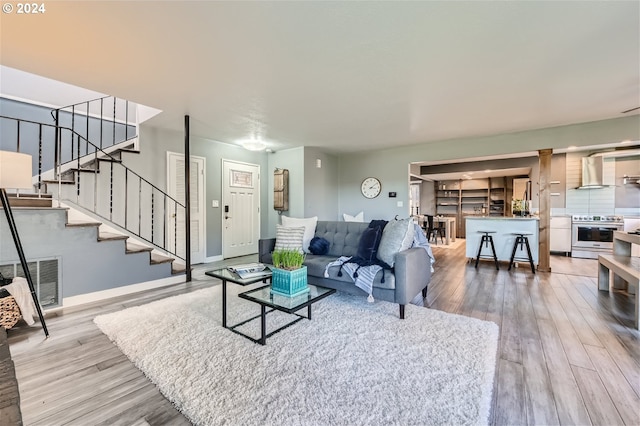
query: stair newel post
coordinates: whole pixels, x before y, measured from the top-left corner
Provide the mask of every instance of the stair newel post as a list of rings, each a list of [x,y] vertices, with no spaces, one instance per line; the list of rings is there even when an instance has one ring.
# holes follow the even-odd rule
[[[190,186],[190,119],[189,115],[185,115],[185,223],[185,239],[186,245],[185,249],[186,273],[186,281],[189,282],[192,280],[191,267],[191,219],[190,205],[191,207]]]
[[[20,121],[17,121],[17,133],[16,148],[16,152],[20,152]]]
[[[39,303],[31,275],[28,266],[17,230],[15,222],[6,192],[4,188],[0,188],[0,197],[14,242],[16,250],[18,254],[25,277],[28,283],[32,298],[46,337],[50,336],[49,335],[45,320]]]

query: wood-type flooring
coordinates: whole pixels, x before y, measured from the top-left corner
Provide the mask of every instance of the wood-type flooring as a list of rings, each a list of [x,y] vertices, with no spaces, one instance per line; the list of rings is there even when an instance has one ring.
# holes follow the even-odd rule
[[[509,272],[504,263],[497,272],[492,262],[481,262],[477,270],[465,257],[465,245],[461,244],[451,250],[434,246],[437,263],[424,305],[430,308],[492,321],[500,326],[501,334],[498,351],[490,424],[498,425],[640,425],[640,333],[633,328],[634,299],[625,292],[601,292],[597,290],[597,261],[552,256],[552,273],[532,273],[525,263]],[[93,324],[92,319],[98,315],[219,284],[205,275],[205,271],[220,266],[221,262],[196,266],[193,274],[194,281],[49,313],[46,318],[51,337],[45,340],[40,327],[27,327],[22,323],[7,334],[19,384],[22,414],[24,425],[181,425],[189,423],[156,388]],[[241,263],[254,260],[255,256],[234,260]]]

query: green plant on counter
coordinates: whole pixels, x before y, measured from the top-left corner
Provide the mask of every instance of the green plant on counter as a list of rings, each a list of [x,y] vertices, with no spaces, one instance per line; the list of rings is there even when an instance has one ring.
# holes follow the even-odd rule
[[[302,266],[305,259],[305,254],[297,250],[289,250],[282,249],[273,251],[272,256],[273,265],[277,268],[291,271],[292,270],[300,269]]]
[[[519,199],[513,199],[512,202],[512,211],[515,215],[515,213],[520,213],[523,209],[523,200]]]

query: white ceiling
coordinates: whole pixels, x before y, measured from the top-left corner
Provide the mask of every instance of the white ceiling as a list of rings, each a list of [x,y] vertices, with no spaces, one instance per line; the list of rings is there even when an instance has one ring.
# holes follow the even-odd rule
[[[640,2],[260,2],[166,1],[74,2],[45,2],[46,13],[39,15],[0,14],[0,64],[164,110],[150,121],[153,125],[182,131],[185,113],[191,116],[192,134],[228,143],[256,134],[268,141],[274,150],[302,145],[324,147],[331,152],[345,152],[421,143],[452,138],[495,134],[626,116],[620,112],[640,106]]]

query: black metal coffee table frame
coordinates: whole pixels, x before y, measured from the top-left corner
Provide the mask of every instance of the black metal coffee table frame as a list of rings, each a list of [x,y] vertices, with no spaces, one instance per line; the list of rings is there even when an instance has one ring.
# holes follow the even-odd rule
[[[239,297],[259,304],[261,308],[260,314],[239,323],[231,327],[227,327],[232,331],[245,337],[254,342],[262,345],[266,345],[266,338],[270,337],[282,330],[304,319],[312,320],[312,304],[336,292],[336,289],[330,289],[318,286],[309,286],[310,290],[307,294],[291,297],[274,294],[270,292],[270,285],[266,285],[255,289],[240,293]],[[275,311],[279,311],[294,315],[298,318],[266,334],[266,315]],[[261,318],[261,337],[257,339],[240,332],[236,328],[258,318]],[[297,311],[307,307],[307,316],[298,314]],[[290,306],[285,306],[281,303],[277,303],[278,300],[292,302]],[[266,293],[269,293],[269,298],[264,297]],[[261,295],[261,298],[255,295]]]
[[[205,272],[206,275],[222,280],[222,326],[227,329],[248,339],[254,342],[263,345],[267,344],[265,339],[303,319],[311,319],[311,305],[329,295],[335,293],[335,289],[329,289],[318,286],[309,286],[311,290],[315,293],[319,290],[322,294],[310,297],[312,292],[284,300],[302,301],[300,303],[290,307],[280,305],[268,300],[251,296],[252,293],[259,292],[270,287],[270,285],[264,286],[239,294],[239,297],[260,304],[262,313],[232,326],[227,326],[227,282],[245,286],[261,282],[265,283],[272,278],[270,271],[262,275],[244,279],[235,273],[230,271],[226,267],[214,270]],[[271,332],[266,335],[266,315],[277,310],[298,316],[298,318]],[[256,339],[241,332],[236,328],[258,318],[261,318],[261,337]],[[307,316],[300,315],[296,312],[307,306]],[[277,298],[287,296],[275,296]],[[304,301],[304,296],[308,297]],[[267,311],[267,307],[272,308]]]

